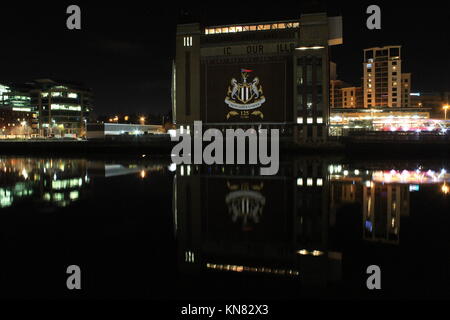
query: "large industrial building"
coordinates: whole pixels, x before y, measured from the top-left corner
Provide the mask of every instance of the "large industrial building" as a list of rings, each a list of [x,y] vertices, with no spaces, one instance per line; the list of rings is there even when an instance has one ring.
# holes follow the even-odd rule
[[[325,142],[328,134],[326,130],[329,116],[329,89],[330,77],[329,46],[342,44],[342,17],[329,17],[324,13],[301,15],[298,20],[202,27],[199,23],[181,24],[177,26],[176,47],[176,56],[173,75],[173,112],[174,120],[178,128],[191,128],[195,120],[202,120],[203,127],[226,128],[278,128],[282,137],[289,138],[300,143],[316,143]]]

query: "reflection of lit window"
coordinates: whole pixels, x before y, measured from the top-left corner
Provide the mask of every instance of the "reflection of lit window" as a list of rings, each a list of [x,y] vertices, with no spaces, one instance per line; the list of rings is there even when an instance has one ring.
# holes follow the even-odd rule
[[[195,258],[194,253],[190,251],[186,251],[185,254],[185,261],[188,262],[193,263],[195,262]]]
[[[320,256],[324,253],[323,252],[318,250],[314,250],[312,253],[313,256]]]
[[[69,195],[69,196],[71,200],[77,200],[79,197],[79,191],[74,190],[76,191],[71,191]]]
[[[53,196],[54,201],[59,201],[64,200],[64,194],[62,193],[55,193]]]

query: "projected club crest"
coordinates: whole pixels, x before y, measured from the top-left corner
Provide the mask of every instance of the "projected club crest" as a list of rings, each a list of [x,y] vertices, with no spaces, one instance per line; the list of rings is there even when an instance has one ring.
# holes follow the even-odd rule
[[[259,192],[264,188],[264,183],[251,185],[247,183],[233,184],[227,182],[228,188],[231,192],[226,196],[225,201],[227,205],[229,213],[233,222],[235,223],[241,221],[243,230],[248,231],[252,229],[251,225],[256,224],[260,222],[263,211],[266,201],[265,197]]]
[[[233,110],[227,113],[227,120],[233,117],[239,117],[247,120],[251,116],[256,116],[263,120],[264,116],[260,110],[254,110],[259,108],[264,104],[266,100],[263,94],[263,90],[258,77],[250,78],[249,74],[253,72],[253,70],[245,69],[241,69],[241,73],[242,81],[240,82],[234,78],[231,79],[226,98],[225,99],[225,103]]]

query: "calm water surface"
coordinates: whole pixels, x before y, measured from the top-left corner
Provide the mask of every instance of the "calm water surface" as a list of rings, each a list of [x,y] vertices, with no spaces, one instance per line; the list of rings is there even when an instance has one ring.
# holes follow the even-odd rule
[[[261,177],[257,167],[199,166],[175,166],[167,162],[147,158],[100,160],[57,158],[35,158],[0,156],[0,297],[5,298],[86,298],[194,299],[245,298],[449,298],[450,274],[450,176],[448,163],[441,161],[370,161],[320,157],[296,158],[284,161],[277,176]],[[66,267],[75,264],[82,269],[82,291],[73,293],[66,289]],[[366,267],[377,264],[382,270],[382,290],[375,293],[366,289]]]

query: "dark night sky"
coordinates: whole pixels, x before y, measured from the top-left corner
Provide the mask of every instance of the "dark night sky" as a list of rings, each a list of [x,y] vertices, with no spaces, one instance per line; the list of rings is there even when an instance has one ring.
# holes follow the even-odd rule
[[[95,109],[98,114],[122,112],[167,112],[170,108],[170,90],[171,62],[174,56],[174,40],[176,23],[183,9],[200,18],[202,23],[210,25],[298,18],[301,12],[309,10],[313,1],[289,2],[276,1],[272,4],[256,1],[250,2],[214,2],[214,7],[207,5],[186,5],[182,8],[171,2],[165,2],[166,8],[152,1],[100,2],[70,2],[27,4],[20,2],[6,5],[2,3],[0,20],[1,34],[1,60],[0,83],[8,81],[23,81],[39,78],[50,78],[80,81],[93,89],[95,96]],[[338,74],[341,79],[358,85],[362,74],[362,49],[368,46],[403,45],[403,72],[412,72],[413,91],[450,91],[449,79],[450,67],[450,5],[446,2],[427,1],[420,4],[407,1],[347,1],[329,1],[326,7],[330,15],[342,15],[344,20],[344,45],[332,48],[332,60],[338,63]],[[370,31],[365,27],[367,16],[366,9],[369,4],[379,4],[382,10],[382,31]],[[82,31],[71,31],[66,29],[66,7],[71,4],[78,4],[82,11]]]

